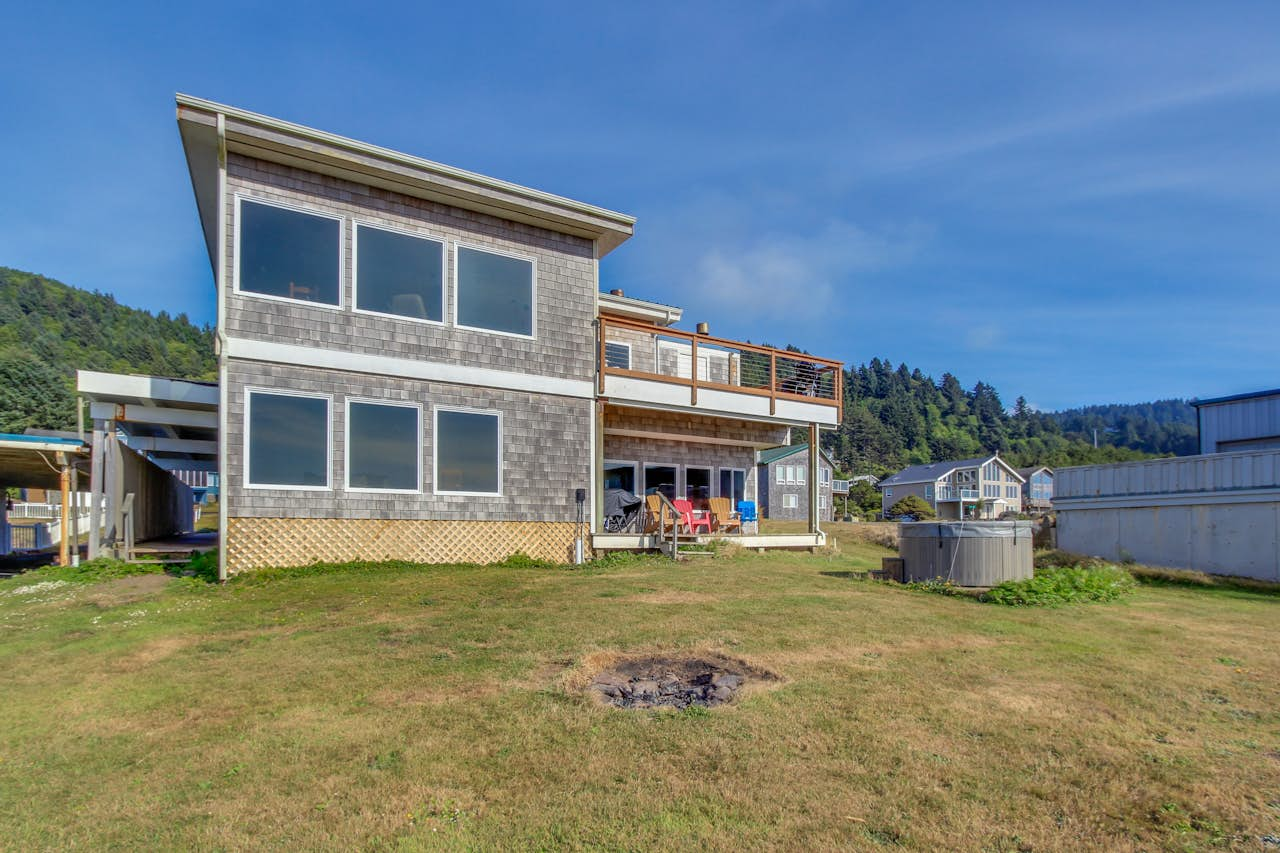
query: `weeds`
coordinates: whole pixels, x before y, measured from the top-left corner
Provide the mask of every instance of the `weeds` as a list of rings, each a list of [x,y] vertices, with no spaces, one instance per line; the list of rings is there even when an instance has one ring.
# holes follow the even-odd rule
[[[1136,583],[1129,573],[1117,567],[1104,565],[1095,568],[1063,567],[1037,569],[1033,577],[1025,580],[1003,582],[981,596],[981,600],[1009,606],[1055,606],[1075,603],[1112,601],[1129,594],[1136,588]]]
[[[77,566],[49,566],[27,572],[14,580],[24,585],[31,581],[40,582],[57,581],[90,584],[137,575],[164,573],[163,564],[133,563],[107,558],[98,558],[82,562]]]

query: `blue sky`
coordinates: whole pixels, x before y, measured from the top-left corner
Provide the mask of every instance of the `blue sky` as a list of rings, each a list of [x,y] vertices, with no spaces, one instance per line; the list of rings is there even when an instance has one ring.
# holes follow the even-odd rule
[[[873,3],[423,4],[353,6],[318,2],[303,5],[33,4],[7,10],[0,92],[0,263],[114,294],[124,303],[212,320],[213,287],[174,119],[173,92],[199,95],[626,212],[639,217],[636,236],[602,262],[602,286],[686,307],[687,324],[706,319],[720,336],[796,345],[856,364],[875,356],[996,386],[1008,405],[1020,394],[1042,408],[1275,388],[1280,322],[1280,5],[1273,3]]]

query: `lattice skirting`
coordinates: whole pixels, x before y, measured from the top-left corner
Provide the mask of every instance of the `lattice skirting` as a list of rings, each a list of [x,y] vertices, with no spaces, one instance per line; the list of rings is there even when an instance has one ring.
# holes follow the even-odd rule
[[[225,542],[228,571],[233,573],[257,568],[306,565],[317,562],[400,560],[428,563],[493,563],[520,551],[531,557],[565,563],[572,561],[575,525],[567,522],[505,522],[501,521],[248,518],[229,518]],[[584,544],[589,554],[590,536]]]

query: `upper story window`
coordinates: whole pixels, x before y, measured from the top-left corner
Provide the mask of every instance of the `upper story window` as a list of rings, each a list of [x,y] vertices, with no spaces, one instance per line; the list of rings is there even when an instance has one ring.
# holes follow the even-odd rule
[[[353,236],[355,308],[359,311],[429,322],[444,322],[445,244],[437,240],[364,224],[356,224]]]
[[[605,366],[618,369],[631,369],[631,347],[629,343],[613,342],[605,342]]]
[[[323,396],[247,390],[245,404],[245,476],[248,487],[308,489],[328,489],[330,484],[330,398]]]
[[[536,272],[534,259],[463,246],[458,244],[455,258],[455,324],[461,327],[525,337],[535,337]]]
[[[275,204],[237,197],[236,238],[236,292],[336,307],[341,305],[341,281],[343,220],[338,217],[308,212]]]
[[[820,483],[825,486],[831,485],[831,469],[825,468],[820,468]]]

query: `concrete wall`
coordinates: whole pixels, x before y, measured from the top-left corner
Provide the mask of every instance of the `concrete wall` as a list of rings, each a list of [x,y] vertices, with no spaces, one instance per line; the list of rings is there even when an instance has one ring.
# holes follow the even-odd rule
[[[1207,454],[1254,449],[1280,448],[1280,394],[1206,405],[1199,407],[1200,453]]]
[[[1062,549],[1117,560],[1129,559],[1146,564],[1280,581],[1280,540],[1276,537],[1280,519],[1280,450],[1210,455],[1125,464],[1059,469],[1054,483],[1058,546]]]

